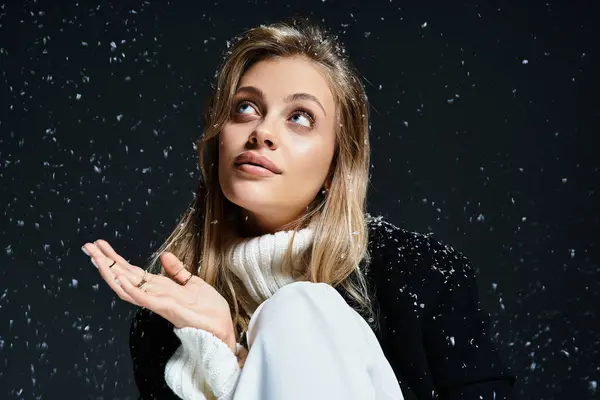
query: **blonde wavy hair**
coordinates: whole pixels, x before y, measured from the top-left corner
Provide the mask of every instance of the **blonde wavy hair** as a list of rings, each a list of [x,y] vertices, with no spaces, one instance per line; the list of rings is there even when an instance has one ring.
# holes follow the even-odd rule
[[[281,57],[300,56],[320,66],[328,78],[336,106],[336,146],[329,174],[330,185],[326,194],[319,194],[300,218],[281,228],[294,231],[284,261],[288,265],[291,261],[291,247],[296,231],[309,225],[314,228],[314,241],[302,261],[303,273],[298,279],[314,282],[324,282],[344,289],[347,302],[371,324],[376,327],[376,318],[364,274],[369,258],[367,247],[368,235],[366,216],[366,199],[370,155],[368,109],[366,94],[359,75],[346,58],[344,50],[336,37],[316,25],[300,19],[253,28],[236,37],[225,53],[224,61],[215,75],[216,84],[204,115],[204,132],[196,144],[202,178],[198,184],[194,199],[169,237],[151,257],[148,271],[165,274],[158,257],[165,251],[171,252],[181,260],[189,271],[213,286],[230,304],[237,339],[247,330],[249,319],[244,307],[250,300],[243,284],[229,269],[225,259],[228,249],[235,244],[235,233],[240,213],[239,207],[228,200],[221,190],[218,177],[218,142],[221,129],[230,117],[233,97],[243,74],[252,65],[263,60]]]

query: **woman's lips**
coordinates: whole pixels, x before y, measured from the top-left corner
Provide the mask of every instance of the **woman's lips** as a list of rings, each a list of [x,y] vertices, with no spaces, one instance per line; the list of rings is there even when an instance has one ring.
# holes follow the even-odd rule
[[[251,164],[245,163],[243,164],[236,165],[236,169],[249,174],[259,176],[265,176],[265,177],[277,175],[275,173],[263,167]]]
[[[270,160],[267,156],[259,154],[255,152],[251,151],[246,151],[238,155],[234,160],[235,165],[245,164],[249,164],[262,167],[267,169],[271,171],[275,174],[280,174],[282,171],[278,168],[276,164]]]

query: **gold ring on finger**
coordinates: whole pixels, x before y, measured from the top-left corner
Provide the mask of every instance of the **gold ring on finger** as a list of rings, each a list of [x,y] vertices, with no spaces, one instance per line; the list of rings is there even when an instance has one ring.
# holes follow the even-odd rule
[[[147,282],[145,278],[146,278],[147,272],[148,271],[144,271],[144,274],[140,282],[136,286],[137,288],[141,288],[142,285]]]
[[[193,275],[191,272],[188,278],[186,278],[186,279],[182,284],[182,286],[185,286],[191,279]]]
[[[174,279],[184,268],[184,266],[183,266],[170,278]]]

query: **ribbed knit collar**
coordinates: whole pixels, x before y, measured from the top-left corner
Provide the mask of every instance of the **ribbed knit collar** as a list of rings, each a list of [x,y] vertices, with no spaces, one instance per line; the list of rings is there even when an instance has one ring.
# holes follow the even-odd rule
[[[230,248],[227,255],[227,260],[230,269],[244,284],[254,304],[244,305],[245,310],[250,316],[259,305],[270,297],[280,288],[294,281],[292,266],[284,270],[283,265],[284,256],[294,231],[281,231],[245,239]],[[292,249],[292,258],[295,259],[300,256],[311,246],[315,232],[310,226],[295,233]]]

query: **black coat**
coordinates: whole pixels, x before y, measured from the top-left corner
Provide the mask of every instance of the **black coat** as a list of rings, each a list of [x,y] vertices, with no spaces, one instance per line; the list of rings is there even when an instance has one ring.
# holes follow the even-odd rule
[[[405,399],[482,400],[514,399],[514,378],[503,365],[489,334],[489,316],[479,308],[478,294],[474,272],[468,260],[458,251],[436,240],[430,235],[411,232],[395,227],[379,218],[369,220],[369,248],[371,259],[366,275],[374,293],[380,328],[375,333],[399,381]],[[166,363],[181,343],[173,332],[173,325],[152,311],[139,309],[132,320],[130,336],[130,346],[135,378],[142,399],[177,399],[164,380],[164,370]]]

